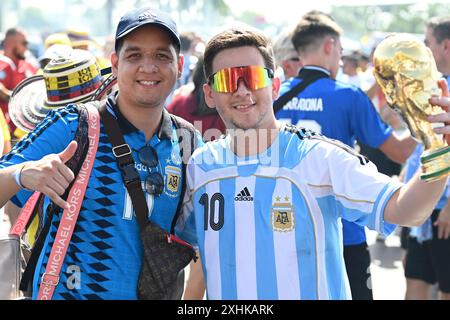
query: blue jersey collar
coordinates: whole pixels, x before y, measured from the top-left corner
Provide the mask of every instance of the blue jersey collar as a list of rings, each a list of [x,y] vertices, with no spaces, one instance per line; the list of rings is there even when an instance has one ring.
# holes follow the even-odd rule
[[[126,119],[120,111],[117,104],[117,100],[118,92],[114,92],[108,96],[106,104],[108,111],[114,116],[118,119],[119,126],[124,134],[128,134],[130,133],[140,131],[133,124]],[[172,135],[172,121],[170,115],[164,107],[161,121],[157,135],[159,139],[171,139]]]
[[[329,70],[323,68],[318,66],[309,65],[301,68],[298,75],[300,78],[304,78],[305,76],[309,76],[314,73],[324,73],[329,79],[331,76],[331,74]]]

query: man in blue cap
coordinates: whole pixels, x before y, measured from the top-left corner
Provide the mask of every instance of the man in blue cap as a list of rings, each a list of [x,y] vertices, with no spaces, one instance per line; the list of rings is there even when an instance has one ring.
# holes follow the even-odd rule
[[[117,78],[118,90],[108,97],[106,108],[117,120],[125,141],[133,157],[147,200],[149,219],[168,231],[181,198],[182,162],[175,121],[164,108],[166,101],[182,71],[183,57],[180,53],[180,41],[175,22],[165,13],[147,7],[127,12],[119,21],[115,38],[115,51],[111,57],[113,73]],[[53,299],[137,299],[137,285],[143,259],[143,250],[136,216],[102,122],[99,145],[78,220],[54,290]],[[0,161],[0,168],[6,168],[17,184],[14,188],[7,188],[8,195],[16,205],[23,206],[32,193],[28,190],[42,191],[59,207],[68,208],[62,196],[74,177],[73,172],[64,163],[75,154],[76,143],[72,142],[78,126],[78,111],[71,105],[50,113],[36,129]],[[50,226],[36,264],[32,281],[33,299],[37,298],[46,264],[50,264],[48,257],[59,222],[61,209],[53,206],[57,210],[49,219]],[[172,298],[181,298],[182,289]],[[44,212],[48,215],[48,200]]]

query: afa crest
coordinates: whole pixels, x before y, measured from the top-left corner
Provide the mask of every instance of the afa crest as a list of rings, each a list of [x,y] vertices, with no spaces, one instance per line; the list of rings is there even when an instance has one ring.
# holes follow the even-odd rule
[[[166,166],[165,170],[166,174],[166,190],[168,190],[170,194],[171,193],[178,193],[181,181],[181,172],[180,168],[173,166]]]
[[[284,200],[287,202],[281,202],[281,197],[276,197],[276,202],[273,203],[272,208],[271,216],[272,226],[274,231],[284,232],[288,232],[294,230],[295,224],[295,218],[294,211],[292,205],[289,201],[289,198],[285,197]]]

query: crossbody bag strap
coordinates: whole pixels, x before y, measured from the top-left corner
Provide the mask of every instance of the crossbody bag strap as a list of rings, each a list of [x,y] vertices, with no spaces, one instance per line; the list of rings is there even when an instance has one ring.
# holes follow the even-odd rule
[[[69,208],[64,210],[62,215],[46,268],[45,273],[43,274],[37,298],[39,300],[51,300],[55,289],[59,282],[61,269],[73,234],[78,216],[83,202],[78,199],[83,199],[94,163],[99,141],[100,129],[100,119],[95,105],[87,103],[85,106],[89,113],[89,120],[88,135],[90,143],[88,152],[83,162],[82,168],[78,174],[69,192],[67,200],[69,204]]]
[[[300,71],[299,78],[303,80],[276,100],[273,104],[274,114],[275,114],[280,110],[291,100],[299,94],[304,90],[311,84],[317,80],[323,78],[327,78],[329,77],[326,73],[322,72],[313,73],[306,76],[302,77]]]
[[[84,138],[88,136],[88,119],[89,115],[87,109],[82,109],[82,105],[78,105],[79,113],[79,125],[75,136],[78,146],[74,156],[66,163],[66,166],[76,173],[80,170],[82,162],[80,160],[86,156],[88,143],[85,143]],[[13,227],[11,228],[10,235],[14,235],[21,236],[28,227],[31,218],[33,218],[36,210],[36,206],[41,198],[42,193],[35,191],[27,201],[20,213]],[[64,199],[67,195],[67,190],[63,197]],[[70,184],[68,190],[70,190],[72,184]],[[86,122],[86,125],[83,123]]]
[[[184,195],[186,188],[186,165],[190,157],[197,146],[195,136],[195,129],[193,125],[185,120],[171,114],[171,118],[177,130],[178,140],[180,147],[180,156],[182,160],[182,181],[180,197],[175,215],[172,221],[171,226],[170,233],[174,234],[176,223],[178,219],[181,214]]]
[[[21,236],[26,231],[36,215],[39,217],[39,221],[38,230],[35,236],[35,242],[32,248],[32,252],[22,276],[20,286],[20,290],[25,291],[29,291],[30,286],[38,260],[42,249],[44,245],[46,236],[47,236],[54,213],[58,210],[55,204],[51,202],[46,211],[45,220],[44,219],[43,208],[44,196],[41,192],[36,202],[35,193],[29,199],[22,210],[20,215],[24,214],[24,216],[19,218],[19,223],[20,229],[13,227],[12,231],[16,234],[19,231]],[[89,124],[89,113],[84,104],[76,104],[79,114],[78,127],[74,139],[77,143],[78,147],[74,155],[70,160],[66,162],[66,165],[76,176],[80,170],[84,158],[85,158],[89,148],[88,128]],[[73,181],[66,190],[62,198],[67,200],[67,196],[73,184]],[[26,211],[32,209],[31,213]],[[21,227],[25,225],[25,230]]]
[[[10,235],[14,235],[20,237],[23,233],[31,217],[40,198],[41,194],[41,192],[39,192],[35,191],[25,204],[20,213],[19,216],[11,229],[10,234]]]
[[[130,146],[125,142],[120,128],[115,117],[107,110],[106,105],[102,105],[100,109],[100,115],[106,132],[112,147],[112,152],[116,159],[121,173],[124,184],[130,196],[141,230],[145,227],[148,222],[148,208],[144,192],[143,192],[140,178],[138,172],[135,167],[135,163],[132,154]]]

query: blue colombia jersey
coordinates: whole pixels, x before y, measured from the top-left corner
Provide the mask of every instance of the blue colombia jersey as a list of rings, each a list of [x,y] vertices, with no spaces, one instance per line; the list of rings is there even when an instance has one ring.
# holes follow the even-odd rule
[[[139,229],[130,198],[122,181],[121,174],[111,150],[111,145],[102,124],[98,150],[78,220],[61,271],[60,280],[52,299],[136,299],[136,288],[142,261],[143,250],[140,238]],[[110,95],[107,109],[118,117],[125,141],[130,145],[137,169],[143,182],[150,172],[159,171],[164,177],[164,192],[158,197],[147,194],[150,219],[168,231],[176,210],[181,192],[181,161],[177,135],[169,115],[165,110],[159,132],[152,137],[150,141],[146,141],[144,133],[138,130],[122,116],[115,104],[115,97]],[[0,168],[30,160],[37,160],[48,154],[61,152],[74,138],[78,123],[78,114],[74,106],[69,106],[51,112],[35,130],[15,146],[13,150],[0,161]],[[46,236],[44,247],[38,261],[33,280],[33,298],[37,297],[39,283],[47,262],[56,232],[61,211],[52,218],[50,233]],[[157,150],[159,161],[158,167],[149,169],[138,161],[137,151],[147,143]],[[22,190],[12,200],[21,207],[32,193]],[[50,203],[46,200],[45,207]],[[173,183],[175,177],[178,183]]]
[[[209,299],[350,299],[350,293],[342,251],[341,217],[387,234],[391,232],[395,226],[385,222],[383,217],[385,205],[400,184],[377,172],[375,166],[339,142],[313,136],[305,131],[295,134],[292,127],[282,128],[271,147],[262,154],[245,158],[238,158],[231,150],[229,136],[207,144],[194,152],[187,169],[187,192],[185,196],[183,215],[178,226],[186,239],[197,243],[200,251]]]
[[[279,120],[310,129],[327,137],[338,140],[354,148],[356,139],[368,146],[377,148],[386,141],[392,130],[380,118],[376,110],[367,95],[357,87],[327,78],[322,78],[309,85],[305,90],[286,104],[276,115]],[[366,239],[364,228],[350,222],[343,220],[344,245],[351,245],[363,243]],[[307,66],[300,70],[300,76],[304,77],[314,73],[322,72],[329,75],[328,71],[318,67]],[[280,91],[281,96],[302,81],[297,77],[284,82]]]

